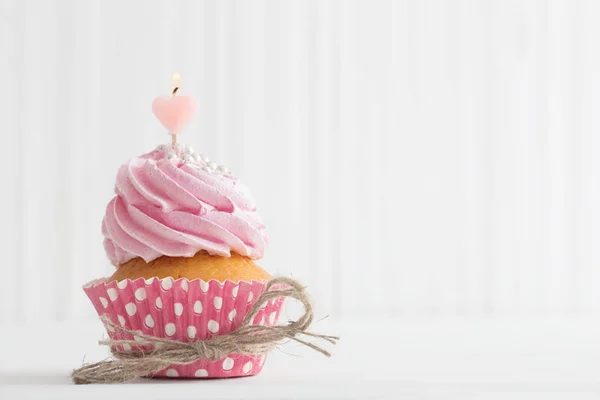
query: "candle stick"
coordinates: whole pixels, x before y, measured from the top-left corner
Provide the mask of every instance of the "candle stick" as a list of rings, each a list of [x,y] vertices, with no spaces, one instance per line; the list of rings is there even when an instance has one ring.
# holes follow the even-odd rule
[[[191,96],[178,96],[177,93],[180,89],[181,85],[181,75],[175,72],[172,77],[172,82],[173,88],[171,96],[161,96],[156,98],[153,102],[152,108],[153,112],[160,122],[168,131],[171,136],[171,143],[174,149],[177,143],[177,136],[191,120],[197,110],[197,104]]]

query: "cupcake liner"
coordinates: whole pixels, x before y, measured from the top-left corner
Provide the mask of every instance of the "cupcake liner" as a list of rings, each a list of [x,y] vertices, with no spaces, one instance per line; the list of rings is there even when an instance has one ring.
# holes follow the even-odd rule
[[[205,340],[215,336],[229,333],[238,328],[254,303],[265,290],[266,282],[227,281],[221,282],[213,280],[210,281],[166,278],[162,279],[156,278],[117,281],[95,280],[82,287],[100,316],[105,315],[114,323],[128,329],[152,336],[186,342],[197,340]],[[206,378],[218,378],[257,375],[262,369],[266,356],[262,355],[250,355],[232,354],[217,361],[199,360],[189,364],[171,366],[152,376],[161,377]],[[259,324],[268,326],[277,324],[284,300],[281,296],[266,303],[253,320],[253,324]],[[137,340],[136,336],[121,332],[109,326],[105,325],[109,337],[114,340]],[[130,346],[126,344],[115,346],[115,350],[150,349],[152,346]]]

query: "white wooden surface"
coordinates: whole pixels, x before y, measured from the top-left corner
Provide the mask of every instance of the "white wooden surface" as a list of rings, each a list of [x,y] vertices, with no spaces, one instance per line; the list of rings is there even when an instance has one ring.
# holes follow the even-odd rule
[[[262,373],[256,377],[209,381],[153,380],[121,385],[74,386],[69,383],[69,370],[81,364],[83,354],[90,361],[100,360],[107,354],[93,342],[103,333],[99,322],[85,325],[47,325],[34,330],[1,328],[0,399],[93,399],[124,398],[149,400],[158,399],[406,399],[580,399],[597,398],[600,394],[599,346],[600,324],[597,319],[571,318],[497,318],[454,318],[356,319],[351,322],[325,320],[315,324],[314,330],[341,334],[342,340],[333,350],[334,356],[328,359],[292,344],[284,345],[270,356]]]
[[[232,168],[252,190],[269,227],[272,243],[262,264],[273,273],[290,274],[308,284],[324,315],[487,315],[559,315],[600,310],[600,228],[599,108],[600,100],[600,3],[594,0],[506,1],[284,0],[128,1],[104,0],[0,0],[0,127],[2,134],[0,217],[1,273],[5,284],[0,292],[0,324],[35,324],[41,321],[77,321],[94,313],[81,294],[80,284],[111,272],[101,244],[100,223],[120,163],[169,139],[150,113],[152,98],[169,90],[171,73],[179,71],[185,79],[182,91],[197,96],[202,109],[182,140]]]

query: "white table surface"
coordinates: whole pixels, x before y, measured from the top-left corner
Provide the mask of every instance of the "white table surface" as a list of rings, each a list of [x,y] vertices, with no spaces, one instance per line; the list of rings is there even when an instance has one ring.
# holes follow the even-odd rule
[[[31,327],[0,327],[0,399],[161,399],[505,399],[524,398],[561,399],[600,398],[600,318],[574,318],[533,319],[479,318],[379,319],[375,318],[346,321],[324,320],[313,326],[314,331],[342,335],[342,341],[333,348],[334,356],[328,359],[319,354],[290,343],[272,353],[260,376],[223,380],[140,380],[131,384],[109,385],[71,385],[68,375],[71,369],[80,366],[85,355],[86,361],[96,361],[106,356],[106,351],[95,343],[104,334],[98,321],[76,324],[60,324]]]

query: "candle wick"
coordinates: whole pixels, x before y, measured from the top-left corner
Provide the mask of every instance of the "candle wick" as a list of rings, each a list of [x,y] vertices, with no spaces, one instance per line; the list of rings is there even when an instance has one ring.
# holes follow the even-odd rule
[[[176,94],[179,89],[179,87],[175,87],[173,90],[172,95],[176,95]]]

